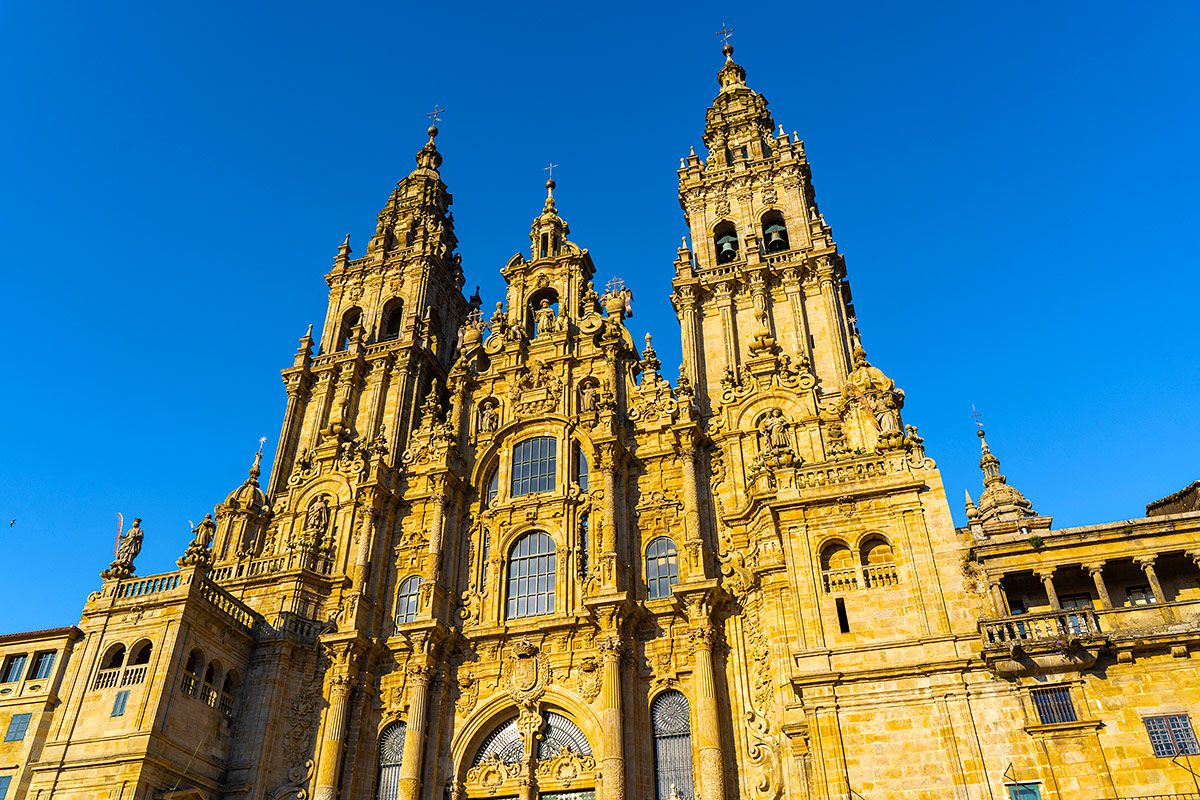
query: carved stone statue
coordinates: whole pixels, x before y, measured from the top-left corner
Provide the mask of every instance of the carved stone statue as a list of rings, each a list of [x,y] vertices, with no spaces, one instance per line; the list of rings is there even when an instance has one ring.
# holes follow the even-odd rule
[[[599,295],[595,290],[593,282],[589,281],[583,294],[581,305],[582,305],[581,316],[585,318],[598,312],[599,304]]]
[[[590,381],[583,384],[580,388],[580,401],[581,411],[587,413],[596,411],[598,407],[598,388],[595,383]]]
[[[328,527],[330,516],[330,510],[327,499],[322,497],[310,504],[306,517],[304,532],[313,536],[318,542],[323,537]]]
[[[548,299],[542,299],[540,307],[534,312],[534,319],[536,327],[536,335],[540,336],[554,331],[556,326],[556,315]]]
[[[784,417],[781,409],[776,408],[769,412],[760,425],[760,429],[764,436],[764,442],[774,450],[787,450],[791,448],[791,443],[789,432],[790,424]]]
[[[100,574],[103,579],[114,579],[127,578],[135,572],[134,561],[140,552],[144,534],[140,526],[141,518],[135,518],[131,528],[121,536],[114,561]]]
[[[196,565],[207,565],[211,559],[210,547],[212,543],[217,526],[213,520],[211,512],[192,530],[193,538],[187,547],[182,557],[177,561],[177,565],[181,567]]]
[[[490,433],[496,431],[499,425],[500,416],[498,404],[495,400],[488,399],[481,405],[480,414],[480,428],[481,432]]]
[[[502,302],[497,302],[495,309],[490,319],[490,321],[493,332],[499,335],[503,335],[507,327],[507,321]]]

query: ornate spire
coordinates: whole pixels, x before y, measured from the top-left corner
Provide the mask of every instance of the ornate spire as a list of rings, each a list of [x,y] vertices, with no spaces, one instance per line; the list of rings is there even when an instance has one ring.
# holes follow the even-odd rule
[[[980,467],[983,473],[984,490],[981,495],[977,512],[979,520],[985,523],[993,521],[1007,521],[1036,516],[1031,504],[1018,489],[1007,484],[1006,478],[1000,471],[1000,461],[991,451],[986,441],[984,429],[980,426],[977,434],[981,441],[981,456]],[[972,506],[968,505],[968,517]]]
[[[442,162],[442,156],[438,151],[435,144],[435,139],[439,132],[436,124],[431,124],[427,129],[427,133],[429,137],[428,142],[416,153],[416,160],[419,168],[430,170],[436,173]]]

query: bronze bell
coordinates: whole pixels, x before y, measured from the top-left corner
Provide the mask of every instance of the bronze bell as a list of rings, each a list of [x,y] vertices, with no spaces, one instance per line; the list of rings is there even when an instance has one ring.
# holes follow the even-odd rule
[[[736,260],[738,253],[736,236],[727,234],[718,238],[717,243],[719,263],[727,263]]]
[[[781,252],[789,248],[789,243],[785,226],[779,223],[773,223],[765,229],[766,251],[769,253]]]

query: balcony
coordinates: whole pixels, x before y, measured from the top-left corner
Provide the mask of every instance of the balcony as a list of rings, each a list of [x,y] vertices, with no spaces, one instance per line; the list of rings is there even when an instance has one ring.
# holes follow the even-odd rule
[[[1084,609],[1071,609],[1041,613],[1016,615],[997,620],[981,620],[979,627],[985,648],[1001,647],[1012,649],[1014,645],[1035,644],[1066,645],[1074,639],[1100,636],[1100,627],[1095,611]]]

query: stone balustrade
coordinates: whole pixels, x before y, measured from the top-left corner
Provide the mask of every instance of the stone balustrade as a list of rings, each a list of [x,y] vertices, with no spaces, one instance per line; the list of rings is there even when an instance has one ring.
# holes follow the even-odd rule
[[[979,629],[985,647],[1009,647],[1015,644],[1066,642],[1074,638],[1094,637],[1102,633],[1095,610],[1071,609],[1042,613],[1014,615],[1000,619],[987,619],[979,621]]]

